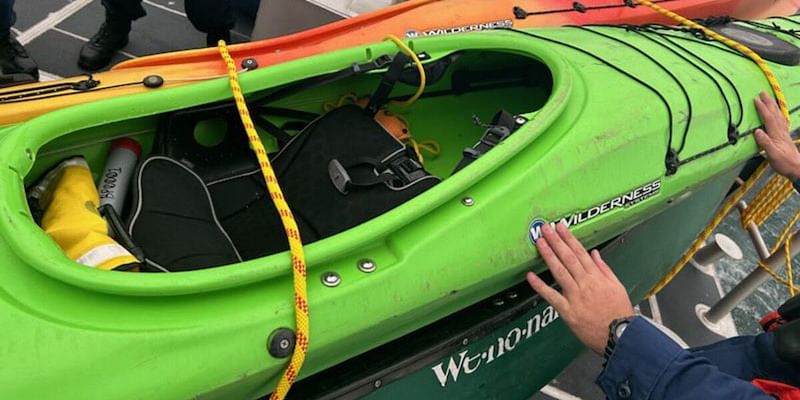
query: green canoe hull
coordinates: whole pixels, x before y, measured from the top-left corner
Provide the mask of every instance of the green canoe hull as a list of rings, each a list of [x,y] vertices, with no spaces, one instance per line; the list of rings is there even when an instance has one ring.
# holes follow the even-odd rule
[[[552,379],[584,348],[572,335],[550,306],[533,293],[525,282],[431,325],[307,379],[293,389],[291,398],[312,400],[357,398],[378,399],[414,398],[489,399],[527,400]],[[614,266],[635,300],[643,298],[656,277],[668,271],[707,223],[731,186],[737,175],[732,171],[696,189],[692,195],[660,214],[620,235],[601,249],[604,258]]]
[[[524,32],[500,31],[413,40],[412,47],[436,60],[461,49],[466,54],[451,68],[474,77],[519,75],[522,85],[478,85],[463,93],[452,92],[453,70],[427,90],[445,95],[425,97],[406,110],[395,110],[410,121],[415,138],[439,140],[444,153],[426,163],[429,170],[447,180],[378,218],[327,239],[306,246],[309,269],[310,346],[301,378],[320,372],[419,329],[519,283],[527,270],[544,271],[531,240],[541,223],[566,219],[587,246],[600,245],[674,208],[702,188],[720,181],[702,211],[705,216],[729,186],[732,173],[758,152],[751,135],[728,144],[729,119],[745,134],[761,124],[750,99],[769,87],[761,72],[749,61],[718,46],[684,37],[685,46],[718,68],[719,74],[691,64],[641,34],[614,27],[594,27],[592,32],[577,28],[546,29]],[[0,353],[0,398],[255,398],[271,391],[287,361],[269,356],[266,342],[275,329],[295,326],[288,252],[233,265],[183,273],[141,274],[93,270],[70,261],[32,220],[23,189],[62,159],[79,154],[98,172],[113,138],[132,135],[148,149],[160,116],[169,111],[230,99],[227,80],[219,80],[63,109],[0,131],[0,326],[6,327]],[[289,83],[397,52],[391,43],[378,43],[248,72],[241,77],[245,93],[254,97]],[[530,121],[485,156],[448,178],[464,147],[473,145],[483,130],[471,125],[472,114],[486,121],[501,107],[526,116]],[[683,223],[663,246],[665,265],[631,264],[611,259],[636,301],[663,275],[671,259],[691,241],[702,222]],[[525,373],[536,375],[533,386],[546,382],[575,354],[574,341],[557,322],[530,340],[540,362]],[[282,100],[281,106],[320,112],[323,102],[334,101],[349,90],[368,95],[376,86],[380,75],[367,73]],[[772,65],[792,107],[800,104],[800,67]],[[677,149],[682,164],[670,175],[664,163],[669,149]],[[338,288],[324,287],[319,278],[331,270],[343,278]],[[378,270],[368,274],[357,270],[358,260],[373,259]],[[563,354],[541,355],[540,342],[550,349],[564,346]],[[658,62],[650,61],[630,45],[646,52]],[[793,27],[793,21],[775,20],[780,26]],[[633,251],[628,244],[620,244],[620,252]],[[402,87],[402,94],[413,93],[414,87]],[[679,84],[664,71],[671,70]]]

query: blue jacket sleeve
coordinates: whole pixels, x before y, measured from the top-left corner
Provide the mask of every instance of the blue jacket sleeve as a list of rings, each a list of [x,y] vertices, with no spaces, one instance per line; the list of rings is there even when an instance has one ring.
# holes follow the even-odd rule
[[[697,355],[680,347],[659,330],[644,319],[637,317],[629,324],[617,345],[604,370],[598,378],[597,383],[609,399],[687,400],[691,399],[704,400],[724,399],[729,400],[774,400],[747,381],[722,372],[706,358]]]
[[[800,387],[800,369],[796,366],[783,361],[778,357],[773,344],[774,336],[770,333],[764,333],[754,336],[740,336],[709,345],[690,349],[693,354],[707,359],[719,368],[721,372],[749,381],[758,378],[782,382],[794,386]]]

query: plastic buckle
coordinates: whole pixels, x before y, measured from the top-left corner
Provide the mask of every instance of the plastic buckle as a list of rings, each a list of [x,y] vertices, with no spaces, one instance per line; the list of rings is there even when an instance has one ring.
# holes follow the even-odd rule
[[[493,148],[508,137],[512,133],[508,128],[501,126],[493,126],[487,130],[479,141]]]
[[[328,170],[329,176],[332,182],[335,187],[341,194],[346,195],[348,194],[349,188],[352,183],[352,179],[347,171],[341,163],[336,159],[334,159],[329,162],[328,166]]]
[[[426,174],[422,166],[416,161],[410,158],[402,157],[390,161],[389,166],[390,171],[396,176],[405,184],[409,184],[426,176]]]
[[[463,151],[463,156],[465,157],[469,157],[473,159],[478,159],[482,154],[482,153],[473,148],[469,147],[471,148],[465,148]]]
[[[373,61],[361,64],[354,63],[352,67],[354,72],[358,73],[363,72],[370,71],[383,68],[392,63],[393,57],[385,54],[378,57]]]

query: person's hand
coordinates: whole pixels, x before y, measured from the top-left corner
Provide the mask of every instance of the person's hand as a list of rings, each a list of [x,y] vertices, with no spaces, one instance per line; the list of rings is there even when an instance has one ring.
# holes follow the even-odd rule
[[[789,133],[789,127],[776,101],[764,91],[754,101],[766,130],[758,129],[754,133],[756,141],[765,152],[768,161],[775,171],[793,181],[800,178],[800,154]]]
[[[634,311],[625,289],[609,267],[602,259],[599,253],[595,249],[590,255],[577,239],[571,234],[566,226],[559,223],[555,231],[546,223],[542,229],[543,236],[536,244],[542,257],[548,266],[554,278],[563,290],[559,293],[530,271],[527,275],[527,280],[533,289],[555,308],[570,329],[583,344],[598,354],[603,354],[608,338],[608,327],[613,320],[633,316]]]

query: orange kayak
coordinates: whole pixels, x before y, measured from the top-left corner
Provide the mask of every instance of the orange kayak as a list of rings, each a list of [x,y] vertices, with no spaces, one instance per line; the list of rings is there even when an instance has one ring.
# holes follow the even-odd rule
[[[410,38],[510,27],[520,28],[571,24],[654,23],[672,24],[671,20],[643,6],[629,7],[623,0],[440,0],[411,0],[393,6],[291,35],[231,46],[229,51],[239,64],[246,59],[253,59],[262,67],[335,50],[382,40],[388,34]],[[120,63],[110,71],[94,74],[89,80],[86,76],[0,89],[0,126],[21,122],[50,111],[91,101],[178,86],[221,76],[227,72],[215,48],[168,53],[140,58]],[[797,0],[659,0],[661,5],[689,18],[726,15],[744,19],[752,19],[792,14],[798,9]]]
[[[571,0],[412,0],[393,6],[291,35],[232,46],[230,50],[235,59],[254,58],[260,67],[343,48],[361,45],[382,40],[388,34],[408,38],[457,33],[505,27],[526,28],[547,26],[624,23],[636,24],[653,23],[674,25],[674,21],[643,6],[629,7],[624,0],[585,0],[578,2]],[[763,0],[662,0],[655,2],[687,18],[701,18],[709,16],[732,16],[743,19],[757,19],[771,16],[794,14],[800,1]],[[113,68],[122,69],[192,63],[207,73],[224,73],[225,69],[216,50],[207,48],[155,55],[124,61]]]

